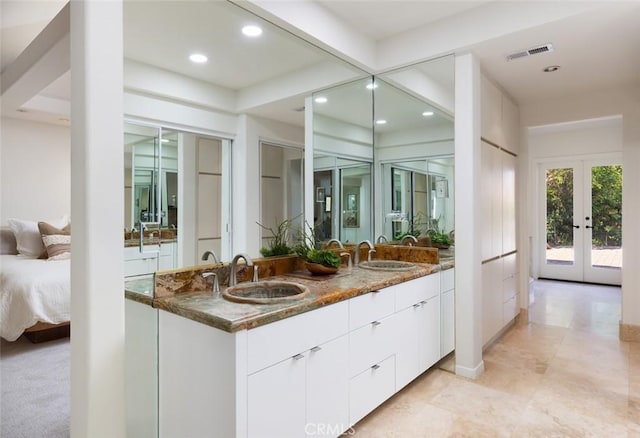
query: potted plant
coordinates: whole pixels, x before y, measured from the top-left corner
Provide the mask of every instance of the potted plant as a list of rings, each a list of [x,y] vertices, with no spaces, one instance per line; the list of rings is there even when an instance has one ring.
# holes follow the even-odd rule
[[[305,261],[306,268],[314,275],[321,275],[336,274],[341,263],[340,257],[333,251],[326,249],[320,249],[316,248],[317,243],[315,237],[315,233],[312,227],[307,224],[309,231],[308,233],[303,231],[298,242],[294,248],[295,253]]]
[[[283,256],[293,254],[293,248],[288,244],[289,240],[289,233],[291,225],[291,219],[287,219],[277,225],[276,231],[275,229],[264,226],[258,222],[256,223],[265,230],[268,230],[271,234],[271,238],[268,244],[268,247],[261,247],[260,252],[263,257],[268,257]]]

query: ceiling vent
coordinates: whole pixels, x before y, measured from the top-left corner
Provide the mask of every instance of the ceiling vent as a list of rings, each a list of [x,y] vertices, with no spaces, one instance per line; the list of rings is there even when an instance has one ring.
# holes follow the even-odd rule
[[[521,58],[539,54],[551,52],[554,50],[553,45],[550,43],[544,45],[538,46],[512,53],[506,56],[506,60],[510,61]]]

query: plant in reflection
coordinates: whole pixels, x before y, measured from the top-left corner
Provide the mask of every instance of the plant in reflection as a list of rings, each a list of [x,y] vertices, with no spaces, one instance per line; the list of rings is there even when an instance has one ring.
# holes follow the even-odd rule
[[[293,248],[289,246],[291,225],[293,220],[291,219],[287,219],[278,224],[275,229],[266,226],[258,222],[256,223],[262,228],[270,232],[271,234],[271,238],[268,244],[268,247],[263,247],[259,250],[263,257],[267,257],[282,256],[291,254],[294,252]]]
[[[436,219],[431,219],[429,225],[430,225],[426,233],[430,239],[432,244],[437,247],[448,248],[454,242],[450,234],[441,229],[439,224],[442,217],[442,215]]]

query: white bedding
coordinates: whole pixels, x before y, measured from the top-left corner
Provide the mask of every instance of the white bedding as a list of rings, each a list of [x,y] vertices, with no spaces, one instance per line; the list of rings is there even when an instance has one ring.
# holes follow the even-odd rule
[[[40,321],[55,324],[70,321],[70,260],[51,260],[31,259],[14,255],[0,255],[0,336],[9,341],[14,341],[28,328]]]

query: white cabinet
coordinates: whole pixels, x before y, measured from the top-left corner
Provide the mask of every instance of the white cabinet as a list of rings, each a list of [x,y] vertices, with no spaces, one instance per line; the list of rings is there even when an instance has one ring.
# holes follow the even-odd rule
[[[349,386],[348,365],[349,345],[347,336],[345,335],[322,345],[312,348],[307,356],[306,403],[307,410],[306,415],[306,434],[314,436],[336,436],[349,428]]]
[[[505,256],[482,265],[483,288],[483,345],[489,341],[503,328],[512,321],[519,311],[518,302],[518,293],[517,282],[518,276],[517,253],[512,253]]]
[[[350,421],[352,425],[356,423],[395,393],[395,356],[393,355],[380,362],[373,365],[354,377],[350,381],[349,403]]]
[[[305,425],[305,405],[306,395],[305,391],[307,358],[303,353],[298,356],[290,358],[256,373],[248,377],[248,429],[248,437],[277,438],[300,437]]]
[[[482,281],[483,303],[483,345],[490,341],[503,327],[503,304],[502,279],[502,259],[496,259],[482,265]]]
[[[441,347],[440,356],[444,357],[453,351],[455,347],[455,286],[454,282],[455,274],[455,269],[453,268],[441,272],[441,326],[440,343]]]
[[[247,414],[248,436],[273,437],[301,437],[308,428],[310,434],[317,436],[337,436],[348,427],[348,368],[349,346],[347,334],[349,302],[345,301],[256,328],[247,332],[248,406]]]
[[[144,252],[141,253],[138,246],[124,248],[124,265],[125,277],[150,274],[158,270],[171,269],[175,267],[175,242],[170,243],[164,243],[160,245],[144,245]]]
[[[516,104],[509,98],[503,94],[502,99],[502,125],[504,141],[503,147],[517,154],[519,150],[519,132],[520,128],[519,115],[519,110]]]
[[[504,140],[504,136],[502,128],[502,92],[489,80],[483,75],[481,82],[481,133],[482,137],[496,144],[502,145]]]
[[[396,327],[397,339],[403,340],[394,344],[396,359],[396,391],[399,390],[439,360],[440,354],[440,273],[402,283],[404,289],[396,294]]]
[[[482,190],[481,209],[482,241],[481,250],[482,260],[486,260],[493,257],[498,256],[502,253],[502,226],[503,214],[502,207],[503,187],[502,156],[504,153],[494,146],[483,141],[481,144],[481,172]]]
[[[518,279],[518,273],[517,254],[513,253],[503,257],[502,289],[503,301],[503,326],[507,324],[516,317],[519,312],[518,299],[518,289],[517,285]]]

